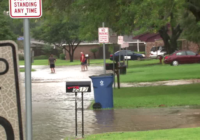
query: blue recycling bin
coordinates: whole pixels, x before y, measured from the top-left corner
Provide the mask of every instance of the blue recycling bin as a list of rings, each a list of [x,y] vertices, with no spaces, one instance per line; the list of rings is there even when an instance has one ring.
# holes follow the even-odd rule
[[[105,75],[91,76],[89,77],[91,78],[93,83],[94,93],[95,103],[100,103],[102,108],[113,108],[113,90],[112,86],[113,82],[113,74],[103,74]]]

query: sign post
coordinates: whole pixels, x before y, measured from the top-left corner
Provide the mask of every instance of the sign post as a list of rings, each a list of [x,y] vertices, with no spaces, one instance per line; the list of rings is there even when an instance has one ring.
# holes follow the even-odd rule
[[[24,20],[24,38],[25,36],[24,44],[24,48],[25,64],[25,84],[26,100],[26,136],[27,140],[31,140],[32,138],[32,94],[31,77],[31,63],[30,42],[30,38],[29,23],[29,19],[27,18],[25,19]]]
[[[30,35],[29,18],[40,18],[42,15],[42,4],[41,0],[22,0],[18,1],[14,0],[9,0],[9,13],[11,18],[24,18],[24,46],[25,64],[25,84],[26,102],[26,139],[28,140],[32,140],[32,95],[31,76],[31,60],[30,41]]]
[[[125,42],[122,44],[122,48],[126,48],[126,57],[127,55],[127,48],[129,47],[129,43]],[[127,68],[128,66],[128,59],[126,59],[127,61]],[[124,64],[125,62],[125,57],[124,59]]]
[[[120,53],[121,47],[124,41],[123,40],[123,36],[118,36],[118,44],[120,44],[119,51],[119,66],[120,64],[121,59],[120,61],[121,58]]]
[[[103,27],[98,29],[99,43],[103,43],[103,52],[104,66],[104,74],[106,74],[106,67],[105,69],[106,65],[105,67],[106,63],[106,59],[105,48],[105,43],[108,43],[109,41],[109,28],[104,27],[104,21],[102,24]]]

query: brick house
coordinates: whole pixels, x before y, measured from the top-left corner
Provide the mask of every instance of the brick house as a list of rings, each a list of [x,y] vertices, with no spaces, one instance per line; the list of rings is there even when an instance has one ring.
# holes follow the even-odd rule
[[[99,44],[98,41],[93,41],[95,42],[84,42],[80,43],[80,44],[77,48],[74,53],[74,59],[79,59],[80,57],[80,52],[83,52],[85,54],[89,54],[90,58],[90,59],[94,59],[94,56],[92,52],[91,53],[91,49],[97,48],[98,50],[96,54],[96,58],[98,59],[102,59],[103,57],[103,49],[102,44]],[[145,46],[144,42],[140,41],[136,39],[133,39],[133,36],[124,36],[124,42],[125,42],[129,44],[129,47],[126,49],[131,50],[137,52],[145,52]],[[114,52],[118,51],[119,49],[119,45],[117,43],[117,35],[111,35],[109,41],[110,39],[110,43],[106,44],[105,43],[106,58],[109,58],[111,53],[109,51],[109,46],[112,44],[114,48]],[[69,55],[67,51],[65,52],[67,61],[69,59]]]
[[[146,44],[145,47],[145,51],[146,57],[149,57],[151,48],[155,46],[164,46],[164,43],[162,39],[158,33],[156,34],[151,33],[147,33],[137,36],[135,36],[134,39],[138,39],[147,43],[144,44]],[[200,48],[200,46],[199,46],[196,44],[192,42],[188,41],[184,39],[179,39],[178,41],[179,46],[178,46],[180,50],[190,50],[196,53],[198,53],[198,52]]]

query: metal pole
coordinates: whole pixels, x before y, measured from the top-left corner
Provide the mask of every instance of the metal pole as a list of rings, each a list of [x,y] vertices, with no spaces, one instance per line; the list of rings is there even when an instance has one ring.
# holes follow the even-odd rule
[[[104,65],[104,74],[106,74],[106,63],[105,50],[105,43],[103,43],[103,53]],[[102,24],[103,28],[104,26],[104,21]]]
[[[82,93],[82,139],[84,136],[84,104],[83,101],[84,103],[83,98],[83,91]]]
[[[29,19],[27,18],[25,19],[24,20],[24,48],[25,64],[25,84],[26,102],[26,140],[32,140],[32,94],[31,77],[31,60],[30,43],[30,34]]]
[[[140,51],[139,46],[139,40],[137,40],[137,52],[139,52]]]
[[[120,53],[121,49],[121,43],[119,46],[119,67],[120,65],[121,57]]]
[[[77,92],[75,92],[75,134],[77,137]]]
[[[120,76],[120,71],[121,63],[120,65],[121,57],[120,53],[121,49],[121,43],[119,46],[119,64],[118,65],[119,69],[118,72]]]
[[[114,85],[114,89],[116,87],[115,84],[115,63],[114,50],[114,45],[113,48],[113,77]]]
[[[126,57],[127,63],[127,67],[128,69],[128,64],[127,53],[127,46],[126,48]]]

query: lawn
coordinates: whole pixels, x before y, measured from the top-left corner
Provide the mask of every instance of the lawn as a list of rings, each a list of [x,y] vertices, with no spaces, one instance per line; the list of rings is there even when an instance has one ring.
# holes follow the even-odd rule
[[[188,128],[186,129],[177,129],[159,130],[149,131],[131,132],[126,132],[110,133],[96,134],[88,136],[85,137],[84,140],[198,140],[199,138],[199,134],[200,128]],[[68,140],[68,138],[64,139],[67,140]]]
[[[158,60],[147,60],[143,61],[131,61],[129,62],[129,66],[127,69],[127,74],[125,75],[121,75],[120,77],[120,81],[124,83],[138,82],[142,82],[161,81],[169,80],[186,79],[193,79],[200,78],[200,72],[199,74],[200,68],[200,64],[188,64],[176,66],[167,65],[163,64],[158,64]]]
[[[25,70],[26,69],[22,68],[21,67],[20,72],[25,72]],[[32,72],[37,70],[35,70],[35,69],[31,69]]]
[[[69,60],[63,60],[57,59],[56,64],[55,62],[56,66],[65,66],[76,65],[80,65],[80,60],[74,60],[74,62],[69,62]],[[47,59],[43,59],[41,60],[34,60],[33,66],[34,65],[48,65],[48,61]],[[91,59],[90,62],[91,65],[103,65],[103,59]],[[19,65],[24,65],[24,61],[19,61]],[[112,63],[112,61],[108,59],[107,58],[106,62],[111,63]]]
[[[115,109],[120,108],[139,108],[137,107],[152,108],[158,107],[161,105],[165,107],[174,106],[195,105],[200,105],[200,84],[193,84],[189,85],[169,86],[163,86],[141,87],[114,89],[114,107]]]
[[[149,59],[151,60],[135,61],[129,61],[128,63],[127,74],[123,75],[120,76],[120,82],[124,83],[141,82],[163,81],[168,80],[188,79],[196,79],[200,78],[199,69],[200,71],[200,64],[188,64],[176,66],[167,65],[163,64],[158,64],[159,60],[155,59]],[[80,65],[80,61],[78,60],[74,60],[74,62],[71,62],[64,60],[57,59],[56,64],[56,66],[65,66],[76,65]],[[93,59],[91,60],[90,61],[90,65],[103,65],[103,59]],[[34,60],[33,66],[34,65],[48,65],[48,60],[44,59],[45,60]],[[106,63],[112,63],[112,61],[108,59],[107,58]],[[24,65],[24,61],[20,61],[19,63],[20,65]]]

